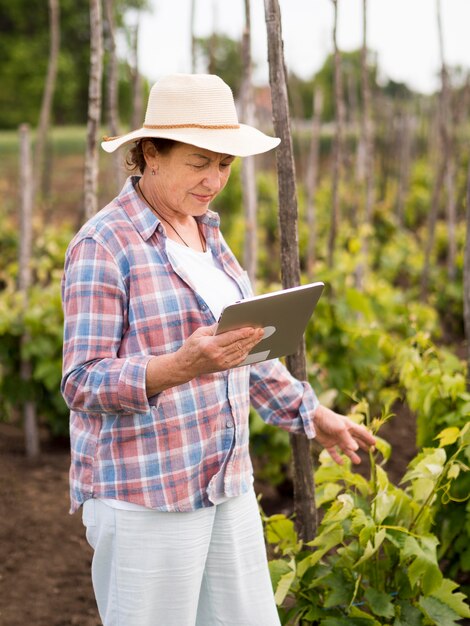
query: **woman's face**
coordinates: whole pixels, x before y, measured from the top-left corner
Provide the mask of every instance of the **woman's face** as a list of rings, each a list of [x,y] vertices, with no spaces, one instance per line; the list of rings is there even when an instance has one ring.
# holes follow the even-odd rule
[[[195,216],[202,215],[207,211],[209,204],[221,191],[225,186],[229,177],[232,163],[236,157],[225,154],[221,154],[183,143],[176,143],[167,154],[158,153],[154,156],[152,164],[148,163],[155,171],[155,176],[150,176],[152,187],[160,208],[170,213]]]

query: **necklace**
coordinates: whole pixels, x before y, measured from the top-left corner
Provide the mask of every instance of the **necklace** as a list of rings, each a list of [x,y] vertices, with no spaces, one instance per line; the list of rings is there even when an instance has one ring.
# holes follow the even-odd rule
[[[190,248],[190,247],[177,230],[172,223],[162,216],[157,210],[149,201],[144,194],[140,186],[140,182],[137,180],[137,186],[144,200],[148,205],[158,216],[162,220],[169,225],[186,247]],[[198,232],[202,250],[205,253],[207,249],[206,243],[202,234],[199,222],[196,221]]]

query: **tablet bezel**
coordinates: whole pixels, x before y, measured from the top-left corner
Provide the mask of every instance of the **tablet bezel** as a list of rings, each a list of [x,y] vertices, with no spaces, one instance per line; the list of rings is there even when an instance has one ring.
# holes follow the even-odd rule
[[[249,326],[274,329],[270,336],[263,338],[253,349],[248,356],[239,366],[247,365],[288,355],[296,352],[307,325],[313,314],[325,286],[324,282],[318,281],[313,283],[276,291],[252,297],[238,301],[225,307],[221,314],[215,334],[221,333]]]

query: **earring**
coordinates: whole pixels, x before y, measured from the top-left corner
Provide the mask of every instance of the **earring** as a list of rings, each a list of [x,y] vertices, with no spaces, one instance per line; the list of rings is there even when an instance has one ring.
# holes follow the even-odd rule
[[[151,175],[154,176],[155,176],[155,170],[153,167],[151,170]]]

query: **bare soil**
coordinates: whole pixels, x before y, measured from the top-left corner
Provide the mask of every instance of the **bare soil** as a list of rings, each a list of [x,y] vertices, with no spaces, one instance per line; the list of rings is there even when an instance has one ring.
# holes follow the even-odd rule
[[[43,435],[41,459],[36,464],[28,463],[24,454],[22,430],[17,426],[0,423],[0,626],[99,626],[100,622],[96,608],[90,578],[92,551],[86,542],[80,514],[69,515],[68,482],[69,451],[67,442],[52,442]],[[392,458],[387,467],[390,478],[398,482],[411,458],[415,455],[414,418],[402,410],[399,415],[386,425],[381,433],[393,446]],[[289,513],[292,509],[292,495],[287,484],[279,490],[256,481],[255,487],[258,493],[263,493],[262,506],[267,515],[277,512]]]

